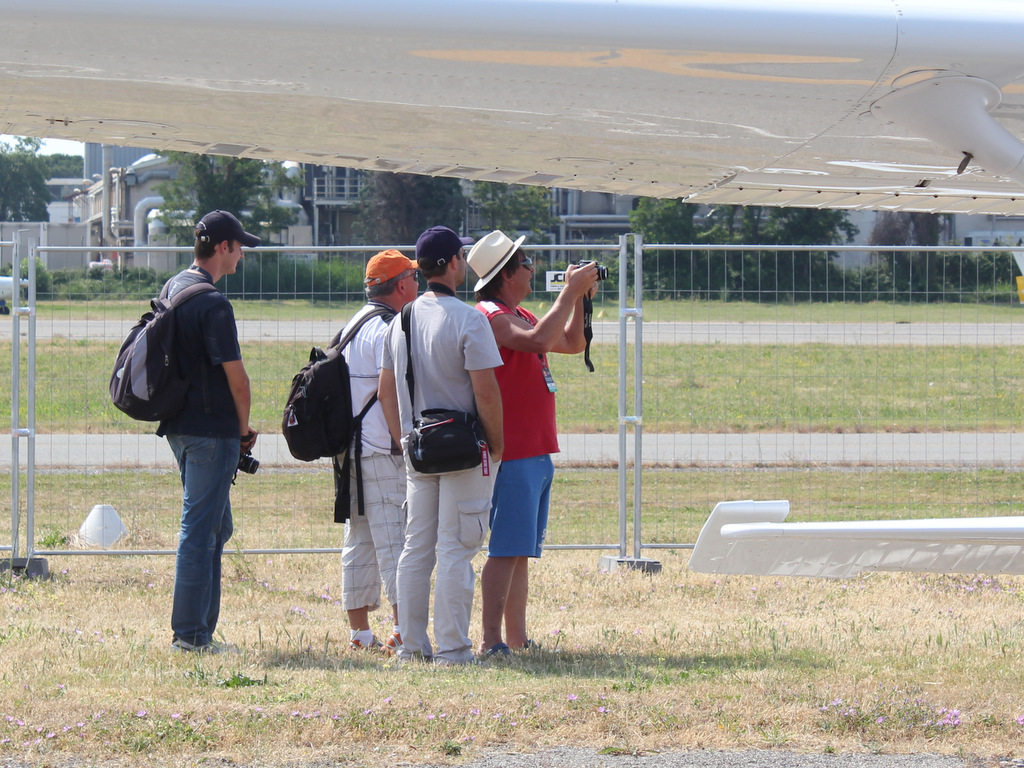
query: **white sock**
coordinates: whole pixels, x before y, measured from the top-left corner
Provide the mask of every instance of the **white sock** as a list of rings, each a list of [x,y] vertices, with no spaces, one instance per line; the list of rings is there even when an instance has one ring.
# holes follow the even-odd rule
[[[374,637],[372,630],[350,630],[350,640],[359,642],[364,646],[368,646],[373,643]]]

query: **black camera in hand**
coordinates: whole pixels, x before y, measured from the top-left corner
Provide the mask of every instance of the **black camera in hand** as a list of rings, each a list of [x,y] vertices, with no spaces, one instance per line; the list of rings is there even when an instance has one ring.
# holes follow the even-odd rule
[[[252,456],[251,452],[246,453],[241,455],[237,466],[238,470],[248,474],[254,474],[259,470],[260,463],[256,458]]]
[[[609,272],[607,267],[596,262],[585,260],[580,260],[575,265],[579,267],[584,267],[594,263],[597,269],[597,281],[607,280],[609,276]]]

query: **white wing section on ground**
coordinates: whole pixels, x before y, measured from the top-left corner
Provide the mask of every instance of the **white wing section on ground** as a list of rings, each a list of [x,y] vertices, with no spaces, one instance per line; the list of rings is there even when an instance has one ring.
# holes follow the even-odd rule
[[[868,571],[892,571],[1024,574],[1024,517],[1009,517],[794,523],[783,523],[789,512],[789,501],[746,501],[718,502],[702,530],[688,564],[692,570],[707,573],[846,578]]]

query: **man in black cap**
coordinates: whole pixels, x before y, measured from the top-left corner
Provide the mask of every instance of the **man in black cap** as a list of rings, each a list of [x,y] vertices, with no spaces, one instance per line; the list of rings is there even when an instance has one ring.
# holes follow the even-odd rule
[[[254,446],[257,434],[249,425],[251,393],[249,379],[242,361],[232,305],[218,290],[198,293],[175,309],[176,328],[175,345],[185,375],[191,375],[185,409],[175,417],[161,421],[156,434],[166,437],[178,463],[183,490],[180,536],[177,553],[171,624],[173,633],[172,648],[179,651],[219,653],[234,647],[214,641],[220,606],[222,552],[233,531],[229,492],[241,456]],[[246,232],[234,214],[218,210],[205,215],[196,226],[193,265],[171,278],[167,286],[168,297],[198,282],[214,284],[224,275],[234,273],[242,254],[241,246],[256,247],[261,239]]]
[[[456,297],[456,289],[466,277],[465,243],[448,227],[433,227],[422,234],[416,244],[417,264],[427,281],[427,292],[412,303],[410,334],[415,403],[411,399],[405,376],[409,361],[401,319],[391,322],[385,341],[378,394],[393,439],[406,449],[407,487],[407,519],[405,541],[397,568],[398,610],[402,640],[399,659],[432,658],[435,664],[445,666],[469,663],[474,659],[473,643],[468,636],[474,589],[473,557],[479,552],[486,535],[494,478],[503,450],[502,404],[494,369],[503,362],[485,316]],[[470,469],[439,474],[420,474],[409,463],[407,437],[420,413],[432,407],[478,414],[488,441],[481,453],[481,465]],[[436,565],[432,646],[427,632],[431,577]]]

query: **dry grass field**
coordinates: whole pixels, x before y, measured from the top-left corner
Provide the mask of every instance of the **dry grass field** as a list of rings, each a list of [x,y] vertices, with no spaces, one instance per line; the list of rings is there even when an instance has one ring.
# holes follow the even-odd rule
[[[549,552],[533,568],[530,622],[540,649],[459,669],[397,664],[371,653],[350,651],[339,596],[339,564],[335,555],[230,556],[225,563],[222,638],[240,647],[240,655],[196,656],[170,652],[169,612],[174,560],[168,557],[53,558],[49,582],[0,575],[0,764],[6,759],[41,766],[64,765],[69,759],[163,766],[229,762],[292,765],[312,760],[371,766],[458,761],[493,746],[526,750],[559,744],[629,751],[768,748],[813,752],[940,753],[967,756],[1020,756],[1024,729],[1024,579],[883,574],[845,582],[731,576],[726,580],[688,572],[686,552],[661,551],[662,572],[600,571],[596,552]],[[386,632],[384,611],[375,613],[376,628]]]

